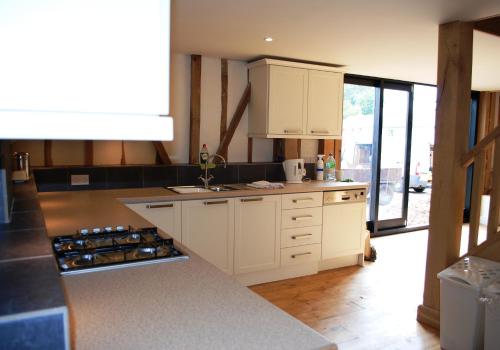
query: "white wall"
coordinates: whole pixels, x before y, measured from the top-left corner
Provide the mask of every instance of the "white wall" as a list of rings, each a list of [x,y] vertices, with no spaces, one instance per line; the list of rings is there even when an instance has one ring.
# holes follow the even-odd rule
[[[171,160],[175,163],[187,163],[189,152],[190,77],[190,56],[183,54],[172,54],[171,61],[171,114],[174,118],[174,141],[164,143]],[[201,77],[200,144],[207,143],[210,153],[215,152],[219,146],[220,130],[221,98],[221,58],[203,56]],[[245,62],[230,60],[228,64],[228,126],[247,84],[247,71]],[[53,141],[52,152],[53,165],[81,165],[84,161],[84,143],[80,141]],[[248,112],[245,111],[242,119],[233,137],[228,150],[228,162],[247,162],[247,134]],[[152,142],[136,142],[126,141],[125,146],[126,164],[154,164],[156,155]],[[94,165],[113,165],[120,164],[121,156],[121,141],[94,141]],[[16,141],[13,146],[14,151],[25,151],[31,153],[31,164],[35,166],[44,166],[44,156],[43,141]],[[253,162],[272,161],[273,143],[270,139],[253,139]],[[301,147],[305,152],[308,148],[304,140]]]

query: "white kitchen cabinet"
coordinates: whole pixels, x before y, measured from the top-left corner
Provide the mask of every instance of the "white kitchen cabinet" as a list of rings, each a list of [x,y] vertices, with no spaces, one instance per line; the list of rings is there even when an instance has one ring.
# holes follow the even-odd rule
[[[182,243],[206,260],[228,274],[233,274],[234,240],[234,199],[222,199],[182,201]]]
[[[235,240],[234,263],[234,270],[235,274],[259,271],[271,269],[279,267],[280,263],[280,237],[281,195],[271,195],[269,196],[251,197],[239,198],[235,199]]]
[[[323,206],[322,254],[322,260],[340,257],[353,254],[358,254],[363,253],[364,249],[365,216],[366,206],[365,202],[356,202],[352,203],[343,203],[335,205]]]
[[[331,72],[315,70],[309,70],[308,79],[308,101],[307,124],[307,135],[340,136],[342,131],[342,117],[343,95],[343,74],[336,72]]]
[[[249,105],[249,123],[248,130],[250,137],[276,138],[327,139],[341,138],[342,125],[343,73],[332,67],[268,59],[264,59],[249,64],[249,79],[252,86],[252,94]]]
[[[127,204],[127,207],[131,209],[176,240],[181,241],[181,202],[177,201],[171,201],[167,202],[162,202],[140,203]]]
[[[172,139],[172,118],[166,117],[169,113],[170,33],[170,0],[52,0],[48,1],[26,0],[1,0],[0,8],[0,46],[2,50],[0,57],[0,138],[21,139],[44,139],[165,140]]]

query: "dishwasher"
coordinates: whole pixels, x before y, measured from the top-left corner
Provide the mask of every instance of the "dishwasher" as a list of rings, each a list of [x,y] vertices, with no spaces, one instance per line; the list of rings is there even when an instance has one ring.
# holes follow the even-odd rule
[[[364,251],[366,219],[366,188],[361,189],[328,191],[323,193],[323,217],[322,240],[322,261],[343,257],[351,256],[357,260],[358,264],[362,264]]]

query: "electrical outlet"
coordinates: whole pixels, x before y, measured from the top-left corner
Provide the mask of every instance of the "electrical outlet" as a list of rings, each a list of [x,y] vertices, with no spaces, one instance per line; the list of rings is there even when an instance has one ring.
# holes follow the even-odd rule
[[[71,186],[80,186],[89,185],[89,175],[71,175]]]

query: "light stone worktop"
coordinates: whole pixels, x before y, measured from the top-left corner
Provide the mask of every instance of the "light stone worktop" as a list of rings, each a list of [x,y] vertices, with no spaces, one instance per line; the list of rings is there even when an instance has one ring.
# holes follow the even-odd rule
[[[195,254],[184,248],[190,256],[188,260],[89,273],[62,277],[70,312],[70,323],[73,348],[78,349],[337,349],[331,343],[319,334],[254,293]],[[126,207],[123,202],[136,202],[246,196],[332,190],[340,187],[312,182],[307,184],[289,185],[283,190],[246,190],[217,193],[207,193],[180,195],[162,188],[39,193],[39,198],[49,236],[74,233],[78,228],[116,225],[151,226],[151,224]],[[366,185],[351,183],[341,189],[366,187]]]

